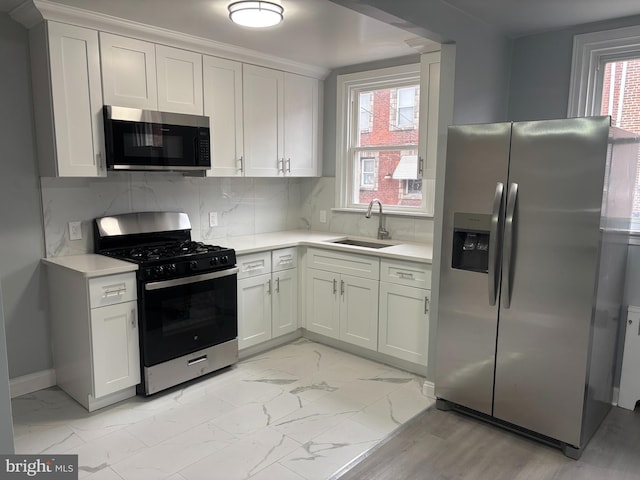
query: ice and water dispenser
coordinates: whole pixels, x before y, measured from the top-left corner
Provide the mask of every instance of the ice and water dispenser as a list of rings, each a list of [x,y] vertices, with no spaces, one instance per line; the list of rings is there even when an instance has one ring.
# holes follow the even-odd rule
[[[452,260],[452,268],[484,273],[488,273],[488,255],[490,236],[491,215],[485,214],[480,214],[456,212],[454,216]]]

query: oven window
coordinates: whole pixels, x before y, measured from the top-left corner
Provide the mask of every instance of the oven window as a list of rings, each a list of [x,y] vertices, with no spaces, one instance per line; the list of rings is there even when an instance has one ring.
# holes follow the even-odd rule
[[[237,337],[237,274],[215,279],[143,292],[140,308],[143,357],[146,367],[224,342]]]

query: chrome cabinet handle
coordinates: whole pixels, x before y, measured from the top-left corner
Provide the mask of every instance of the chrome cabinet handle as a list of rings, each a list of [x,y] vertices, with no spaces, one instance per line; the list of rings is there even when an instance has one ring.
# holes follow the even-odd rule
[[[341,280],[341,289],[340,293],[343,297],[344,293],[344,290],[345,292],[344,287],[345,283],[344,280]]]
[[[239,161],[239,165],[240,165],[238,169],[241,172],[243,172],[244,168],[244,161],[243,156],[240,156]]]
[[[489,303],[492,307],[496,304],[499,281],[500,263],[499,257],[497,253],[501,242],[499,240],[499,229],[502,210],[504,187],[503,182],[497,182],[496,187],[493,204],[491,222],[489,242],[488,261],[488,287]]]
[[[135,308],[131,310],[131,325],[132,329],[135,329],[136,327],[137,322],[136,321],[137,319],[136,310]]]
[[[503,308],[510,308],[512,287],[512,259],[514,248],[514,234],[516,207],[518,192],[518,183],[512,183],[509,190],[507,204],[504,235],[505,239],[504,256],[505,265],[504,266],[505,290],[503,298]]]
[[[414,277],[413,273],[407,273],[398,271],[397,273],[398,277],[402,278],[403,279],[414,279]]]
[[[333,279],[333,294],[335,295],[337,292],[337,280],[335,279]]]
[[[290,169],[291,163],[291,159],[289,158],[288,157],[286,162],[287,164],[287,173],[291,173],[291,167]]]
[[[424,308],[424,314],[428,314],[429,310],[429,298],[427,297],[425,297]]]
[[[267,294],[270,295],[271,295],[272,291],[271,279],[270,278],[267,282]]]
[[[280,281],[279,277],[277,278],[276,279],[276,292],[279,293],[280,291]]]
[[[203,356],[192,359],[187,362],[188,366],[196,365],[197,364],[207,361],[207,357],[208,356],[204,355]]]
[[[284,173],[284,158],[279,158],[281,159],[277,159],[277,170],[280,174],[280,172]]]

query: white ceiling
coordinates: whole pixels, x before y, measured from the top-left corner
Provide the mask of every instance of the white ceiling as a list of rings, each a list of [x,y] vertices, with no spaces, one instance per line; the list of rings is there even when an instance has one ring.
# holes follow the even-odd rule
[[[356,12],[328,0],[276,0],[285,7],[285,21],[279,25],[262,31],[233,25],[228,18],[227,5],[234,0],[50,0],[50,1],[206,38],[306,64],[328,69],[413,54],[417,52],[404,42],[415,38],[413,34]],[[640,14],[640,0],[441,0],[493,26],[512,37],[601,20]],[[23,0],[0,0],[0,11],[9,11]],[[425,0],[395,0],[404,2]]]

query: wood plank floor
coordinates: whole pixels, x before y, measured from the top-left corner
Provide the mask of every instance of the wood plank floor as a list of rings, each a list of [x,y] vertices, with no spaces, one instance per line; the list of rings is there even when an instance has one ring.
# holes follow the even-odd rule
[[[366,457],[345,472],[337,474],[333,479],[348,480],[443,480],[447,479],[500,480],[603,480],[607,479],[624,480],[640,480],[640,410],[634,412],[614,407],[585,449],[580,460],[574,461],[564,456],[560,450],[453,411],[438,411],[434,405],[413,419],[395,435],[369,453]]]

